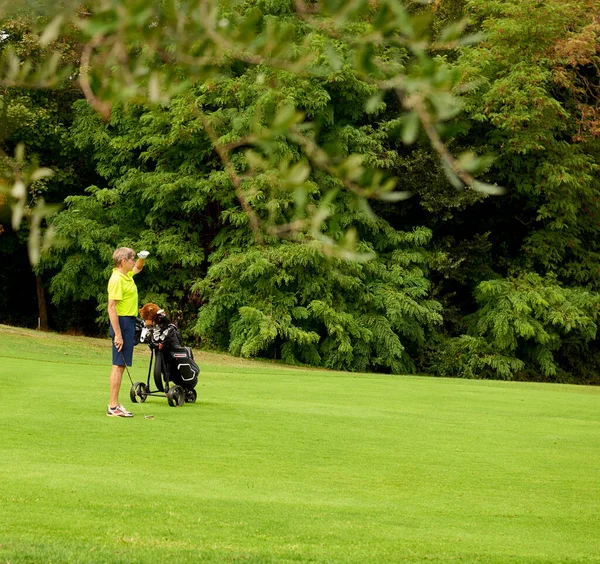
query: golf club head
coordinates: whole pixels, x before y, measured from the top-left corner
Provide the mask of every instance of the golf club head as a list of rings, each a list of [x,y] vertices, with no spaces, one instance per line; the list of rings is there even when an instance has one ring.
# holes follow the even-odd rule
[[[154,420],[154,415],[144,415],[145,420],[146,419],[149,419]]]

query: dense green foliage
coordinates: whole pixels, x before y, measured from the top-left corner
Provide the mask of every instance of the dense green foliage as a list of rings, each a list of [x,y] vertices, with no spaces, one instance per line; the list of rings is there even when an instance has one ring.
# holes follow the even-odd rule
[[[334,368],[397,373],[423,371],[455,376],[599,383],[600,353],[597,337],[600,283],[600,165],[600,12],[594,1],[440,0],[425,9],[387,1],[351,3],[345,12],[336,2],[314,4],[325,10],[314,17],[309,3],[269,2],[223,3],[223,11],[191,12],[178,21],[176,11],[132,8],[127,17],[160,18],[148,28],[143,50],[134,31],[116,24],[114,6],[105,2],[95,9],[104,17],[106,43],[91,43],[102,61],[81,74],[85,101],[46,89],[35,100],[30,91],[4,86],[4,99],[36,119],[18,119],[20,133],[4,139],[8,154],[23,139],[31,155],[56,171],[52,179],[42,181],[48,201],[65,202],[66,209],[52,218],[51,227],[66,244],[52,247],[39,264],[58,312],[77,302],[89,309],[88,320],[106,324],[105,289],[112,250],[119,244],[148,249],[152,255],[138,283],[141,301],[158,301],[179,321],[187,336],[243,356],[262,356]],[[186,33],[204,17],[216,24],[213,33],[194,43]],[[3,233],[0,242],[16,268],[18,253]],[[80,32],[94,37],[93,16]],[[119,69],[110,81],[100,70]],[[72,326],[86,326],[74,311]]]
[[[36,294],[36,278],[28,259],[28,249],[42,238],[28,220],[38,213],[43,202],[61,207],[66,196],[83,191],[84,185],[97,177],[86,158],[73,144],[71,130],[74,115],[72,104],[82,96],[72,79],[60,72],[55,75],[61,88],[45,88],[5,87],[0,89],[0,173],[4,177],[0,185],[0,256],[9,258],[0,262],[0,310],[5,321],[33,326],[37,325],[39,312]],[[14,16],[3,21],[0,54],[37,60],[52,52],[64,67],[77,58],[77,43],[72,34],[66,33],[48,49],[41,46],[30,17]],[[11,216],[8,201],[1,189],[9,178],[27,180],[28,173],[40,164],[52,170],[52,176],[42,175],[31,184],[22,218],[17,219],[21,229],[17,231],[10,230]],[[54,328],[65,329],[73,326],[92,332],[89,316],[73,308],[69,312],[51,306],[49,314]],[[26,155],[20,164],[9,156],[19,152],[20,145],[25,147]],[[47,272],[43,277],[38,276],[39,291],[43,291],[52,274]]]
[[[570,379],[570,375],[560,368],[556,354],[561,350],[575,355],[582,354],[596,337],[600,306],[600,296],[579,288],[565,288],[558,284],[553,276],[545,279],[536,274],[530,273],[518,277],[485,281],[476,286],[475,295],[479,306],[476,313],[470,316],[470,336],[464,335],[447,341],[439,362],[433,366],[436,372],[453,375],[454,371],[464,376],[473,377],[485,372],[506,379],[514,379],[525,371],[535,378],[536,373],[546,378]]]
[[[298,361],[331,368],[361,371],[379,369],[402,373],[416,370],[411,356],[425,343],[427,330],[441,321],[438,302],[427,299],[429,284],[421,267],[426,257],[418,246],[428,240],[430,235],[426,230],[404,233],[395,232],[382,221],[366,222],[374,243],[363,243],[363,248],[377,249],[377,257],[364,263],[324,256],[320,245],[288,243],[248,250],[217,252],[206,278],[196,286],[208,303],[200,311],[197,327],[199,334],[216,339],[219,346],[228,346],[231,353],[252,356],[271,353],[292,364]]]
[[[481,339],[481,354],[507,355],[524,363],[523,368],[514,363],[512,370],[497,370],[494,376],[572,379],[598,383],[596,328],[600,282],[598,232],[600,225],[600,182],[598,178],[599,141],[593,119],[599,103],[600,65],[598,6],[592,2],[488,2],[468,0],[464,9],[487,34],[486,42],[461,50],[455,63],[465,81],[477,85],[461,96],[470,123],[458,139],[478,152],[492,152],[497,158],[486,175],[510,189],[510,197],[486,203],[482,216],[480,204],[461,219],[476,226],[473,232],[493,243],[487,266],[481,267],[473,278],[477,324],[470,326],[470,333]]]

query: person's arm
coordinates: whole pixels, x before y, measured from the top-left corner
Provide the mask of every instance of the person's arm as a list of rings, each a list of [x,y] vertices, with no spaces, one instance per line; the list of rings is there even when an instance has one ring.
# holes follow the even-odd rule
[[[144,266],[145,259],[139,258],[138,258],[135,264],[133,271],[134,275],[136,275],[140,272],[141,272]]]
[[[108,313],[110,322],[114,332],[114,343],[116,348],[120,352],[123,346],[123,338],[122,336],[118,318],[117,309],[116,309],[118,300],[109,299],[108,304]]]
[[[133,271],[134,275],[135,275],[142,271],[142,270],[144,266],[145,260],[149,254],[149,252],[147,251],[142,251],[138,253],[138,259],[135,264]]]

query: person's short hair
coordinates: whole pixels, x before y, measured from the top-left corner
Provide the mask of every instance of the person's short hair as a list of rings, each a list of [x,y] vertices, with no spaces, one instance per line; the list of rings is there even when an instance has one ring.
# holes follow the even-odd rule
[[[113,254],[114,267],[119,267],[122,262],[127,259],[135,257],[135,252],[133,249],[125,247],[120,247],[115,250]]]

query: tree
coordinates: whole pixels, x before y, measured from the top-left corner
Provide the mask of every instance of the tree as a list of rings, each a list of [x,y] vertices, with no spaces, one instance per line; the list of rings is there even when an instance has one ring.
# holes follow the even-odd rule
[[[0,276],[5,280],[0,318],[48,329],[48,316],[45,291],[46,279],[28,264],[28,258],[37,256],[43,240],[47,245],[51,238],[51,230],[42,236],[42,214],[49,204],[62,204],[66,195],[76,192],[81,177],[89,174],[84,158],[73,148],[68,130],[72,119],[71,104],[82,95],[69,80],[61,81],[59,89],[41,88],[35,89],[12,85],[8,79],[0,89],[0,169],[7,180],[13,183],[12,194],[20,205],[15,206],[12,218],[7,212],[0,219],[3,223],[0,247],[3,257]],[[57,54],[65,67],[77,58],[75,39],[67,34],[50,49],[42,46],[35,32],[36,18],[29,12],[3,20],[3,34],[0,49],[1,56],[15,61],[17,57],[35,59]],[[10,229],[11,222],[15,228],[21,227],[19,233]],[[5,195],[4,200],[7,205],[9,195]],[[44,163],[44,168],[39,168],[39,163]],[[39,18],[47,23],[47,18]]]
[[[452,339],[444,352],[433,361],[436,372],[446,375],[475,376],[486,376],[506,379],[529,378],[539,379],[540,375],[550,381],[573,381],[573,375],[566,370],[565,358],[560,358],[560,351],[566,352],[570,349],[586,350],[596,337],[600,307],[600,295],[578,288],[563,288],[551,276],[544,278],[531,272],[514,277],[483,282],[476,288],[476,297],[480,307],[470,318],[470,335]],[[580,372],[575,380],[598,384],[597,374],[584,380]]]
[[[77,78],[88,105],[78,104],[72,133],[77,149],[89,155],[99,175],[84,194],[67,197],[68,209],[50,220],[54,229],[75,243],[49,252],[40,268],[57,269],[52,286],[55,301],[84,297],[102,301],[104,269],[111,248],[119,244],[148,246],[155,253],[143,296],[161,301],[184,317],[203,304],[196,328],[203,337],[241,354],[265,354],[335,367],[396,371],[423,367],[430,346],[435,356],[467,351],[461,374],[474,374],[479,370],[511,377],[537,372],[548,378],[577,372],[574,350],[595,352],[591,336],[598,279],[597,99],[593,86],[598,83],[597,21],[597,9],[592,2],[440,0],[428,8],[391,0],[340,2],[266,1],[128,2],[106,0],[70,13],[61,8],[39,40],[48,46],[73,24],[81,47],[68,76]],[[524,337],[515,348],[501,346],[489,320],[504,317],[519,300],[481,289],[501,287],[506,295],[520,295],[531,279],[544,286],[544,293],[573,301],[588,316],[585,331],[564,330],[550,349],[554,373],[532,353],[540,343]],[[52,62],[29,67],[8,50],[4,55],[4,85],[49,80]],[[12,189],[16,212],[23,210],[26,191]],[[508,186],[510,196],[501,200],[486,197],[500,192]],[[441,303],[446,326],[436,335]],[[549,312],[535,312],[537,323],[547,323]],[[13,186],[29,186],[20,170]],[[417,198],[399,206],[410,190]],[[172,265],[168,276],[158,267],[168,262]],[[472,320],[488,319],[488,330]],[[470,19],[450,22],[461,13]]]
[[[200,298],[204,303],[196,328],[204,339],[243,355],[268,354],[294,361],[347,369],[381,369],[395,372],[416,370],[412,358],[432,327],[441,321],[437,303],[427,299],[428,230],[400,233],[375,216],[356,191],[339,191],[343,184],[327,167],[311,169],[317,139],[345,167],[353,167],[354,174],[372,174],[366,167],[392,168],[399,155],[385,147],[385,127],[373,127],[365,107],[375,89],[348,68],[315,78],[300,77],[285,70],[233,65],[229,75],[190,88],[160,109],[146,105],[114,107],[106,127],[88,107],[80,103],[73,135],[79,148],[92,156],[108,187],[90,187],[87,195],[67,199],[68,208],[52,222],[59,235],[74,241],[72,247],[55,250],[44,264],[65,265],[53,281],[52,292],[57,301],[97,296],[101,313],[105,297],[102,267],[117,241],[136,242],[152,250],[154,259],[147,264],[152,274],[144,279],[143,299],[155,298],[171,310],[189,312]],[[288,134],[285,120],[298,120],[290,105],[317,124],[312,138],[294,126]],[[320,211],[319,231],[291,229],[313,208]],[[231,150],[224,163],[214,150],[214,139]],[[250,135],[261,139],[257,150],[243,150]],[[235,183],[253,212],[249,215],[236,196]],[[266,227],[257,234],[250,225],[253,219]],[[169,264],[169,277],[157,269],[157,264]],[[94,260],[82,260],[82,256],[100,257]],[[364,264],[355,259],[373,258]]]
[[[491,152],[497,156],[484,178],[507,187],[510,197],[477,203],[460,215],[460,220],[473,233],[486,236],[491,246],[487,264],[470,278],[470,288],[476,287],[477,302],[469,304],[466,297],[458,309],[467,314],[478,308],[476,316],[500,324],[508,316],[520,317],[519,296],[525,292],[523,284],[514,281],[536,280],[552,295],[577,294],[589,309],[590,323],[595,323],[594,308],[600,273],[597,268],[600,189],[597,172],[599,142],[593,116],[598,104],[597,90],[592,87],[599,82],[598,6],[592,2],[513,2],[493,3],[471,0],[465,3],[465,11],[487,34],[486,41],[459,52],[454,66],[460,70],[463,84],[475,84],[461,96],[469,121],[454,141],[479,153]],[[474,350],[482,358],[486,355],[514,355],[513,360],[519,359],[521,373],[537,373],[549,378],[578,378],[582,381],[593,381],[594,366],[598,366],[598,351],[593,338],[571,329],[568,338],[559,339],[558,367],[554,373],[547,359],[544,368],[535,357],[538,346],[532,343],[508,349],[478,325],[474,328],[463,314],[460,329],[470,329],[473,340],[458,337],[441,345],[438,350],[461,351],[463,362],[468,363]],[[513,289],[510,301],[492,293],[483,306],[480,289],[496,285]],[[558,304],[550,300],[546,302],[547,315],[560,311]],[[588,359],[589,369],[579,361],[583,352]]]
[[[404,124],[404,139],[411,142],[418,130],[420,120],[433,145],[445,161],[449,173],[477,190],[489,191],[494,189],[473,179],[466,167],[446,150],[435,126],[453,115],[457,110],[449,93],[454,77],[428,53],[438,45],[430,42],[422,13],[412,14],[398,0],[357,0],[349,5],[340,1],[316,3],[274,1],[244,4],[231,0],[222,0],[217,4],[205,0],[187,4],[171,0],[152,2],[127,2],[104,0],[91,6],[75,9],[66,2],[58,5],[56,18],[43,31],[39,43],[47,45],[56,39],[65,26],[75,25],[82,45],[77,71],[81,88],[88,102],[107,120],[113,105],[144,100],[165,105],[178,92],[197,82],[207,81],[229,71],[228,60],[236,60],[238,64],[285,70],[301,76],[315,77],[345,67],[355,69],[358,78],[373,85],[368,105],[372,112],[381,105],[382,92],[396,92],[408,112]],[[300,130],[311,125],[289,107],[284,109],[268,128],[243,140],[246,146],[259,146],[268,153],[268,140],[285,131],[304,138],[301,148],[311,164],[340,178],[344,187],[361,197],[397,198],[403,195],[389,195],[394,185],[379,175],[363,175],[355,157],[342,164]],[[49,81],[58,63],[54,56],[42,66],[21,61],[13,50],[0,60],[7,84]],[[250,221],[250,226],[258,237],[263,226],[248,203],[242,180],[231,174],[230,146],[211,136],[211,142],[230,175],[235,193]],[[449,26],[440,36],[446,44],[456,45],[470,40],[459,38],[461,27]],[[317,234],[319,215],[306,214],[305,221],[293,224],[292,230],[307,229]],[[408,68],[403,64],[407,51],[414,55]],[[16,196],[19,210],[24,199],[18,190]]]
[[[582,125],[583,116],[591,113],[582,106],[582,94],[572,85],[578,81],[574,76],[584,71],[574,58],[570,60],[571,81],[566,79],[567,45],[589,32],[588,15],[600,15],[594,2],[546,2],[542,7],[534,2],[508,2],[499,7],[471,0],[467,5],[477,17],[484,18],[483,27],[488,34],[488,41],[462,53],[458,61],[465,81],[478,81],[480,86],[463,97],[467,113],[475,123],[490,124],[485,139],[477,136],[477,124],[470,129],[469,135],[485,142],[485,147],[497,156],[490,173],[496,181],[510,187],[513,202],[500,211],[505,223],[512,215],[512,223],[530,224],[517,250],[523,254],[522,268],[556,273],[563,282],[598,286],[600,273],[595,266],[600,258],[596,242],[600,215],[597,172],[598,139],[588,135],[584,141],[579,132],[593,125]],[[592,66],[587,72],[592,82],[600,77]],[[599,53],[597,42],[589,47]],[[588,99],[588,106],[599,101]],[[509,234],[512,230],[507,223],[505,230]]]

